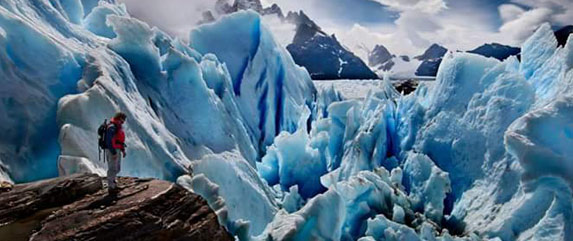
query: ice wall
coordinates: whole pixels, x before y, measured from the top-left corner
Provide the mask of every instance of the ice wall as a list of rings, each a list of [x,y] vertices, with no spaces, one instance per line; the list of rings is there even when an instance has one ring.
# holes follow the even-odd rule
[[[232,83],[232,89],[237,101],[237,105],[242,117],[245,121],[249,133],[255,140],[254,144],[259,154],[259,159],[265,153],[266,148],[281,131],[287,131],[292,133],[298,128],[297,124],[303,110],[301,106],[306,105],[309,109],[313,109],[316,91],[307,72],[302,67],[296,66],[292,58],[274,39],[270,31],[261,22],[261,18],[255,11],[245,11],[223,17],[215,23],[207,24],[193,30],[190,35],[190,47],[202,54],[213,53],[228,67]]]
[[[440,168],[449,173],[452,186],[452,194],[446,198],[444,213],[449,214],[442,222],[453,230],[462,229],[466,232],[474,231],[488,237],[499,237],[503,240],[551,239],[558,240],[567,240],[572,237],[571,180],[570,156],[564,147],[571,144],[570,126],[572,122],[570,89],[573,83],[570,45],[558,49],[549,25],[544,25],[524,44],[521,62],[512,57],[502,63],[493,60],[466,54],[455,54],[445,57],[435,84],[421,87],[416,93],[400,100],[398,133],[401,140],[401,153],[410,150],[425,154]],[[410,171],[405,170],[406,177]]]
[[[58,128],[56,121],[56,106],[59,98],[71,93],[77,93],[76,83],[82,75],[86,49],[98,45],[98,40],[86,37],[85,32],[76,24],[82,10],[76,2],[68,4],[63,1],[30,1],[17,0],[13,1],[0,1],[0,76],[0,84],[3,86],[0,91],[0,130],[3,134],[0,138],[0,151],[7,173],[11,179],[17,182],[29,181],[56,176],[57,172],[56,161],[60,153],[57,142]]]

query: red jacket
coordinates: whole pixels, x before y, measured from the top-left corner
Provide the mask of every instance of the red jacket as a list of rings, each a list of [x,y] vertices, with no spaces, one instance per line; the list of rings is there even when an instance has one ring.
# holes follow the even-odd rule
[[[110,122],[114,124],[116,128],[116,134],[113,136],[112,141],[112,148],[116,149],[125,150],[125,144],[124,146],[125,140],[125,134],[122,128],[122,123],[114,118],[112,118]]]

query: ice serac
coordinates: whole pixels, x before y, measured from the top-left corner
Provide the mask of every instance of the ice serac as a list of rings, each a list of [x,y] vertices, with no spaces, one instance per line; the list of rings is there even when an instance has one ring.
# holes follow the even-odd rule
[[[254,168],[242,157],[236,153],[225,152],[221,154],[207,156],[201,160],[193,164],[193,177],[179,177],[178,182],[204,197],[213,209],[222,211],[219,216],[223,224],[233,233],[239,235],[259,235],[265,228],[267,223],[271,222],[277,210],[277,205],[272,192],[265,182],[259,178]]]
[[[410,157],[405,151],[412,150],[426,155],[435,165],[449,174],[452,191],[446,198],[443,223],[454,233],[462,230],[466,233],[475,231],[486,237],[504,240],[552,239],[565,240],[572,238],[571,215],[571,158],[564,146],[571,144],[570,126],[571,98],[570,89],[573,83],[570,58],[570,45],[559,49],[549,25],[543,25],[522,47],[522,62],[511,56],[503,62],[462,53],[445,56],[439,71],[436,84],[423,84],[415,93],[400,100],[398,110],[398,134],[401,140],[401,158]],[[419,162],[415,165],[408,164],[407,158],[404,172],[406,189],[410,188],[410,195],[414,195],[419,186],[413,183],[421,173],[417,171],[423,162]]]
[[[407,175],[405,180],[403,181],[409,191],[409,197],[412,203],[413,210],[423,213],[435,222],[440,223],[443,217],[444,203],[443,201],[446,197],[446,193],[450,192],[450,180],[447,173],[438,168],[427,156],[421,154],[409,153],[404,164],[404,171]]]
[[[557,40],[554,35],[549,24],[544,24],[523,44],[522,57],[522,61],[520,67],[522,73],[528,80],[533,74],[533,72],[540,68],[554,53],[557,47]]]
[[[248,124],[252,117],[244,118],[241,111],[245,104],[241,103],[240,96],[234,92],[231,75],[226,66],[215,56],[211,54],[202,55],[190,48],[137,20],[126,16],[109,15],[106,21],[112,28],[116,37],[106,43],[112,54],[121,56],[120,62],[107,65],[94,63],[95,69],[102,65],[111,70],[102,74],[108,74],[123,88],[120,77],[132,82],[120,91],[110,94],[118,99],[114,105],[105,106],[101,103],[91,101],[94,106],[87,105],[82,110],[86,113],[88,108],[125,109],[129,112],[128,119],[134,119],[136,123],[127,122],[128,133],[134,136],[135,149],[128,148],[129,155],[152,163],[147,167],[128,164],[133,159],[126,158],[126,173],[145,175],[173,180],[183,173],[190,163],[189,159],[198,159],[207,154],[220,153],[237,149],[253,167],[257,156],[256,148],[259,140],[251,134]],[[303,96],[302,91],[313,91],[312,86],[297,86],[295,93],[301,105],[293,104],[290,88],[285,84],[284,94],[270,96],[262,95],[260,101],[265,108],[265,102],[271,102],[280,111],[264,117],[273,118],[265,121],[274,123],[295,115],[297,110],[312,100],[313,95]],[[72,137],[76,135],[62,135],[63,149],[67,151],[75,148],[67,148],[84,142],[77,139],[66,141],[63,137]],[[280,64],[280,68],[269,69],[268,73],[291,76],[280,70],[289,66]],[[118,65],[127,66],[130,71],[116,73]],[[84,128],[83,140],[92,140],[86,134],[88,130],[96,127]],[[271,84],[281,83],[282,79],[268,79]],[[108,117],[112,113],[89,112]],[[283,124],[292,129],[296,129],[296,124]],[[237,52],[238,55],[250,56],[248,52]],[[66,116],[67,110],[63,105],[62,118]],[[88,159],[93,160],[97,159],[97,155],[91,154]],[[271,38],[266,44],[272,47],[274,43]],[[291,85],[302,82],[297,78]],[[79,149],[90,149],[86,144]],[[89,80],[81,80],[86,83],[89,89]],[[103,71],[91,71],[98,75]],[[95,114],[88,119],[97,119]],[[63,119],[62,123],[71,122]],[[79,156],[87,157],[82,152]],[[97,79],[96,83],[105,81]],[[130,133],[131,128],[137,128]],[[269,55],[273,52],[264,52]],[[128,108],[139,108],[134,110]]]
[[[321,194],[319,194],[300,210],[294,213],[289,214],[282,210],[278,212],[273,221],[268,226],[264,233],[254,240],[341,240],[343,221],[345,219],[344,206],[343,200],[338,192],[331,190]]]
[[[560,48],[552,45],[538,46],[539,43],[555,43],[553,33],[544,25],[523,46],[522,62],[512,56],[502,61],[469,53],[450,53],[444,57],[435,82],[422,84],[413,94],[401,97],[386,89],[372,93],[364,100],[336,100],[325,109],[321,107],[313,121],[311,131],[302,138],[283,138],[280,145],[272,146],[277,152],[292,153],[295,147],[301,152],[311,146],[324,146],[322,140],[328,140],[325,151],[318,151],[314,163],[326,163],[327,173],[316,172],[327,191],[314,197],[302,197],[308,201],[299,210],[305,210],[317,198],[336,191],[345,203],[344,224],[341,228],[341,240],[478,240],[482,239],[515,240],[569,240],[573,237],[572,172],[570,146],[573,139],[571,128],[573,97],[570,90],[573,85],[573,39]],[[273,162],[263,162],[258,171],[270,183],[281,183],[281,179],[291,177],[279,174],[278,168],[300,170],[296,165],[266,165]],[[301,223],[308,223],[312,217],[281,216],[286,211],[278,211],[281,221],[273,221],[267,228],[303,231],[296,228]],[[288,185],[281,190],[287,196],[296,195],[298,191]],[[297,206],[288,204],[290,215]],[[263,160],[275,160],[273,156],[266,156]]]
[[[266,148],[281,131],[293,132],[298,128],[297,124],[305,105],[310,109],[316,95],[316,91],[307,72],[302,68],[297,66],[287,52],[276,44],[272,35],[261,22],[261,17],[256,13],[249,10],[222,17],[219,21],[201,26],[190,33],[190,47],[202,54],[214,53],[221,62],[225,63],[229,71],[232,82],[232,89],[235,96],[240,113],[246,124],[248,132],[253,139],[253,144],[261,157],[265,152]]]
[[[105,2],[100,2],[100,4],[94,7],[85,17],[82,24],[85,28],[96,35],[108,38],[115,38],[116,35],[111,26],[107,21],[107,17],[111,15],[122,16],[127,16],[127,10],[125,9],[125,5],[121,5],[109,4]]]
[[[72,1],[16,1],[0,1],[0,75],[0,83],[3,87],[0,91],[0,131],[4,134],[0,138],[0,151],[5,170],[10,179],[17,182],[31,181],[56,176],[57,172],[56,160],[59,154],[59,149],[57,144],[58,128],[56,121],[56,106],[59,98],[67,94],[76,93],[76,82],[81,78],[84,62],[85,48],[94,45],[98,42],[84,36],[83,32],[72,20],[77,20],[78,4]]]
[[[276,137],[273,144],[269,148],[266,155],[262,159],[261,163],[257,163],[257,168],[261,176],[271,185],[280,184],[283,190],[287,191],[292,186],[297,185],[298,190],[302,197],[307,198],[312,197],[326,189],[320,183],[320,175],[327,173],[327,164],[325,159],[320,157],[320,153],[325,151],[326,145],[311,141],[306,126],[306,119],[309,118],[310,112],[307,108],[304,115],[301,118],[299,123],[302,127],[292,134],[287,132],[283,132]]]

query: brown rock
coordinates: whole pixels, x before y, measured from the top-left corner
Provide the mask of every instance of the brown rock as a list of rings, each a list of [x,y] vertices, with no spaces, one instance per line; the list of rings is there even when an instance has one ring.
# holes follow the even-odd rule
[[[164,181],[150,179],[120,178],[118,183],[121,190],[116,194],[109,194],[102,186],[102,180],[94,175],[75,175],[75,176],[53,179],[32,184],[16,185],[12,191],[0,195],[0,237],[9,234],[12,239],[35,240],[234,240],[218,222],[215,214],[201,197],[191,193],[176,184]],[[36,225],[30,223],[30,218],[35,220]],[[18,229],[22,232],[13,232]]]

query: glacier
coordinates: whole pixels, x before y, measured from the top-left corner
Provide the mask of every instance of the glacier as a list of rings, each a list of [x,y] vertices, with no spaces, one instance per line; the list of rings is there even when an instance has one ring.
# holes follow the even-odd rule
[[[523,44],[521,60],[511,57],[503,61],[468,53],[449,53],[444,56],[435,81],[421,84],[415,92],[405,96],[397,92],[387,80],[380,80],[363,99],[348,98],[333,87],[316,88],[309,76],[276,41],[257,13],[250,11],[240,11],[191,30],[188,42],[175,38],[130,16],[123,5],[114,1],[0,0],[0,124],[0,181],[20,183],[79,172],[106,173],[96,146],[96,128],[119,109],[127,114],[128,156],[124,161],[120,175],[160,178],[173,181],[204,197],[227,229],[240,240],[573,240],[573,234],[573,72],[573,36],[560,48],[550,26],[544,24]]]

